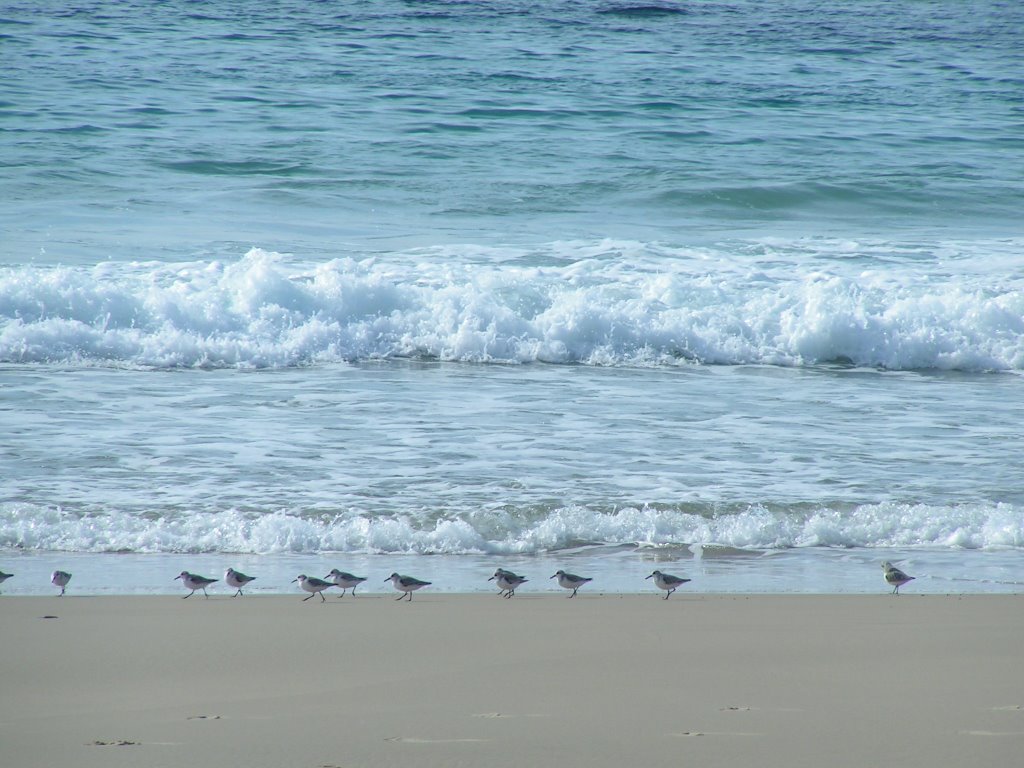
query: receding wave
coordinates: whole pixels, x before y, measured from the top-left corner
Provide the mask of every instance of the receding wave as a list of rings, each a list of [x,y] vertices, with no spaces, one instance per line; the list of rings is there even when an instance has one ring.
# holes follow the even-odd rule
[[[256,248],[233,263],[106,263],[88,268],[21,266],[0,269],[0,363],[50,363],[162,368],[260,368],[402,358],[501,364],[545,363],[611,366],[672,366],[696,364],[805,366],[831,362],[895,370],[1024,371],[1024,276],[1007,266],[1019,259],[1020,242],[911,245],[839,243],[744,244],[728,249],[673,248],[648,243],[554,243],[535,249],[447,247],[306,265]]]
[[[538,515],[505,509],[419,518],[406,514],[371,516],[355,511],[334,515],[281,511],[217,510],[182,513],[105,510],[75,511],[37,505],[0,503],[0,550],[158,553],[163,552],[313,553],[326,551],[345,552],[431,554],[533,554],[592,546],[636,545],[655,548],[704,545],[712,556],[716,547],[746,551],[808,547],[930,547],[968,549],[1024,548],[1024,510],[1009,504],[969,504],[953,506],[889,503],[854,506],[847,509],[821,507],[803,510],[754,505],[727,513],[666,508],[624,508],[611,513],[578,506],[549,509]]]

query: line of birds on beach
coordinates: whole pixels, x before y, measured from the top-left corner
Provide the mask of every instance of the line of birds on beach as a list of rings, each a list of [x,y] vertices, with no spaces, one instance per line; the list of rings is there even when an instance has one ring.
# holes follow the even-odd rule
[[[350,588],[354,597],[356,587],[368,579],[335,568],[322,579],[301,574],[291,582],[299,584],[301,589],[311,594],[302,601],[308,600],[318,594],[322,601],[326,601],[322,592],[332,587],[342,588],[342,598]],[[509,570],[498,568],[488,581],[495,581],[499,589],[499,595],[508,598],[513,597],[517,588],[529,580]],[[396,600],[408,599],[411,603],[413,592],[432,583],[410,576],[393,573],[383,583],[390,581],[395,589],[403,593]],[[190,597],[200,589],[208,599],[207,587],[220,581],[183,570],[174,580],[180,579],[189,592],[183,599]],[[655,570],[644,579],[653,579],[657,588],[666,592],[664,599],[668,599],[678,588],[691,580]],[[593,579],[558,570],[550,579],[557,579],[560,587],[571,591],[569,598],[575,597],[579,589]],[[881,564],[886,583],[894,587],[893,594],[899,595],[899,587],[915,579],[886,561]],[[242,589],[257,578],[229,568],[225,572],[224,580],[229,586],[236,589],[234,596],[244,596]],[[58,596],[63,596],[73,575],[61,570],[55,570],[51,576],[51,583],[61,590]],[[0,584],[15,575],[0,570]]]

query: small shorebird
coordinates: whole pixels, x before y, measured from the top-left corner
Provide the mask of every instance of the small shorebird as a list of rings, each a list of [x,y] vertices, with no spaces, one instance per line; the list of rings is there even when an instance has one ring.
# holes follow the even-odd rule
[[[571,589],[572,593],[569,598],[575,597],[579,588],[593,579],[568,573],[562,570],[558,570],[551,578],[557,578],[560,586],[566,589]]]
[[[884,577],[887,583],[894,586],[893,594],[898,594],[899,587],[911,581],[915,578],[906,574],[906,573],[895,567],[890,562],[886,561],[881,564],[884,571]]]
[[[410,576],[403,576],[397,573],[394,573],[384,581],[391,581],[395,589],[405,593],[396,600],[403,600],[407,595],[410,603],[412,599],[412,592],[432,583],[423,581]]]
[[[665,600],[680,586],[691,581],[691,579],[678,577],[656,570],[644,579],[649,579],[653,577],[656,585],[659,589],[666,590]]]
[[[192,590],[189,594],[183,597],[184,600],[192,596],[196,590],[202,590],[206,598],[209,598],[205,588],[218,580],[191,573],[187,571],[182,571],[174,580],[181,579],[185,588]]]
[[[301,588],[311,594],[302,600],[304,601],[308,600],[318,593],[321,598],[322,602],[326,602],[322,593],[325,589],[336,586],[334,583],[325,581],[314,577],[309,577],[304,574],[300,574],[292,583],[300,583]]]
[[[51,576],[51,583],[55,586],[60,587],[61,591],[59,596],[63,596],[65,592],[67,584],[68,584],[72,576],[70,573],[59,570],[55,570]]]
[[[518,575],[513,572],[500,568],[499,567],[488,581],[494,580],[500,588],[499,595],[508,598],[514,596],[516,588],[529,580],[524,577]]]
[[[1,584],[9,578],[10,578],[15,574],[6,573],[1,570],[0,571],[0,584]]]
[[[344,597],[348,588],[352,588],[354,597],[356,587],[361,583],[366,581],[366,577],[359,577],[335,568],[324,578],[331,579],[336,586],[341,587],[343,591],[340,597]]]
[[[244,595],[241,589],[256,578],[234,570],[233,568],[228,568],[225,573],[225,581],[229,586],[237,589],[237,592],[231,597]]]

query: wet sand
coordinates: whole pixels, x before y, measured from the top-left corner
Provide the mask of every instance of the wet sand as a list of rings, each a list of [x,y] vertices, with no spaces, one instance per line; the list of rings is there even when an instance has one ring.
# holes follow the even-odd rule
[[[580,592],[578,598],[522,592],[509,601],[490,595],[432,594],[426,589],[404,604],[382,594],[302,602],[301,596],[191,597],[0,597],[3,651],[0,657],[0,764],[15,766],[134,766],[352,768],[391,766],[727,767],[746,766],[1004,766],[1016,764],[1024,744],[1024,597],[1009,595],[949,596],[706,596],[678,593],[666,602],[659,594],[619,595]]]

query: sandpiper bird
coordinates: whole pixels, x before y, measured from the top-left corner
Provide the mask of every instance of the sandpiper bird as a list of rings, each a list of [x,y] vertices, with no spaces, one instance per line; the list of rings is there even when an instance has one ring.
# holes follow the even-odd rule
[[[396,600],[403,600],[407,595],[410,603],[412,599],[412,592],[432,583],[423,581],[410,576],[403,576],[397,573],[393,573],[386,581],[391,581],[395,589],[405,593]]]
[[[61,591],[59,596],[63,596],[65,592],[67,584],[68,584],[72,576],[70,573],[59,570],[55,570],[51,576],[51,583],[55,586],[60,587]]]
[[[325,599],[322,593],[325,589],[336,586],[334,583],[325,581],[314,577],[309,577],[301,573],[292,583],[299,582],[302,589],[312,594],[302,600],[305,601],[311,599],[314,595],[319,594],[323,603]]]
[[[241,589],[256,578],[234,570],[233,568],[228,568],[225,573],[225,580],[228,585],[237,589],[236,593],[231,597],[244,595]]]
[[[592,580],[592,578],[580,576],[568,573],[562,570],[558,570],[551,578],[557,578],[560,586],[566,589],[571,589],[572,593],[569,598],[575,597],[578,589],[586,583]]]
[[[898,594],[899,587],[907,583],[915,578],[907,574],[894,566],[888,561],[882,563],[882,567],[884,571],[884,577],[887,583],[894,586],[893,594]]]
[[[352,588],[354,597],[356,587],[361,583],[366,581],[366,577],[359,577],[335,568],[324,578],[332,580],[335,585],[344,589],[341,596],[343,598],[348,588]]]
[[[0,584],[1,584],[9,578],[10,578],[15,574],[6,573],[1,570],[0,571]]]
[[[499,567],[488,581],[494,580],[500,588],[499,595],[508,598],[514,596],[516,588],[529,580],[524,577],[518,575],[513,572],[500,568]]]
[[[192,596],[196,590],[202,590],[206,598],[209,598],[205,588],[218,580],[191,573],[187,571],[182,571],[174,580],[181,579],[185,587],[191,590],[189,594],[183,597],[184,600]]]
[[[663,573],[658,570],[656,570],[644,579],[649,579],[653,577],[658,588],[666,591],[665,600],[680,586],[691,581],[691,579],[678,577],[673,575]]]

